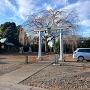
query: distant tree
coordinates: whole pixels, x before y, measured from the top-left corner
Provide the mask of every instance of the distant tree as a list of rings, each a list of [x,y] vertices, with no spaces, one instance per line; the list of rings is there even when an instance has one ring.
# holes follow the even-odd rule
[[[48,40],[47,42],[48,36],[44,36],[43,38],[44,46],[45,44],[44,49],[44,50],[47,54],[48,50]]]
[[[0,36],[2,36],[2,31],[0,27]]]
[[[34,52],[38,52],[38,44],[33,44],[35,45],[31,45],[32,51]]]
[[[21,25],[19,25],[17,26],[18,34],[18,40],[20,44],[20,46],[23,46],[25,42],[24,37],[25,35],[24,30]]]
[[[19,44],[18,43],[18,34],[16,24],[13,22],[5,22],[5,23],[1,25],[2,37],[3,38],[7,38],[9,43],[10,42],[11,42],[15,45]]]
[[[83,45],[83,47],[88,48],[90,48],[90,38],[86,40],[82,43]]]

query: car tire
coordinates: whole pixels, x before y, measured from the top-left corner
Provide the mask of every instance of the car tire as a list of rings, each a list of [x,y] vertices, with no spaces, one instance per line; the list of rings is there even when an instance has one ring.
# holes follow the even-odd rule
[[[90,62],[90,60],[85,60],[88,62]]]
[[[78,61],[83,61],[84,59],[84,57],[83,56],[79,56],[78,59]]]

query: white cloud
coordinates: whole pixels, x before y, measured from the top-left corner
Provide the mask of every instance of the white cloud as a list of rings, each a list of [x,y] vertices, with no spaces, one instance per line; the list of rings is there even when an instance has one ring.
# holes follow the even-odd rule
[[[44,3],[43,8],[46,8],[44,9],[48,10],[52,9],[52,6],[46,3]]]
[[[9,0],[5,0],[5,4],[6,3],[8,8],[7,9],[9,8],[11,10],[14,12],[16,12],[16,8]]]
[[[0,2],[0,12],[4,12],[5,10],[3,7],[2,9],[4,1],[2,0]]]
[[[49,2],[45,2],[42,8],[43,8],[47,10],[54,9],[58,7],[58,6],[67,5],[68,4],[68,0],[50,0]]]
[[[49,2],[43,2],[43,0],[35,0],[34,2],[33,0],[23,0],[23,1],[22,0],[16,0],[17,3],[19,7],[19,9],[18,9],[18,13],[17,13],[19,15],[19,17],[21,17],[23,19],[25,18],[25,15],[30,14],[30,13],[37,13],[40,10],[42,11],[42,10],[45,10],[46,9],[47,10],[53,9],[59,5],[64,5],[68,3],[68,0],[50,0]],[[40,5],[37,6],[37,3],[39,3]],[[43,3],[42,2],[43,2]]]
[[[26,15],[33,13],[35,13],[40,9],[42,9],[40,7],[36,6],[36,3],[41,0],[36,1],[36,2],[32,0],[22,0],[24,1],[20,0],[16,0],[17,3],[19,7],[17,13],[18,16],[24,20],[25,20]]]
[[[68,3],[68,0],[52,0],[45,2],[42,0],[34,0],[36,1],[32,0],[15,0],[15,3],[19,6],[15,6],[12,2],[11,4],[10,0],[0,0],[0,7],[4,7],[2,8],[0,8],[1,14],[4,13],[5,14],[9,9],[9,12],[13,12],[15,18],[15,16],[17,16],[23,19],[24,20],[25,20],[25,16],[31,13],[36,13],[41,10],[41,11],[46,9],[47,10],[53,9],[59,5],[64,5]],[[36,5],[39,3],[41,5]]]
[[[15,17],[19,16],[18,17],[23,19],[24,21],[25,19],[25,15],[27,15],[31,13],[35,12],[35,9],[38,10],[38,8],[36,8],[35,4],[36,2],[31,1],[33,0],[15,0],[16,2],[15,3],[19,6],[15,6],[13,2],[13,4],[9,1],[11,0],[0,0],[0,15],[4,15],[3,16],[8,13],[13,12],[11,13],[15,16],[13,17],[17,16]],[[2,9],[2,7],[3,7],[3,8]]]
[[[17,11],[16,10],[15,6],[13,5],[12,4],[9,0],[0,0],[0,5],[1,9],[0,7],[0,12],[4,13],[9,10],[11,10],[13,12]]]
[[[24,19],[24,15],[29,13],[30,9],[31,10],[29,5],[31,5],[29,2],[31,1],[27,0],[22,0],[24,1],[20,0],[16,0],[17,3],[19,7],[17,13],[17,14],[20,18]]]
[[[15,20],[15,16],[16,18],[18,17],[24,20],[25,20],[26,17],[25,16],[31,13],[36,13],[40,11],[41,9],[41,11],[46,9],[47,10],[54,9],[58,7],[63,5],[65,6],[64,8],[71,10],[77,10],[78,14],[79,14],[79,18],[82,20],[79,24],[86,26],[90,26],[90,19],[89,21],[90,13],[90,0],[80,0],[75,3],[71,4],[68,3],[68,0],[49,0],[46,2],[45,2],[42,0],[15,0],[15,3],[19,6],[15,6],[12,2],[11,4],[10,0],[0,0],[0,15],[3,15],[4,17],[4,13],[5,15],[7,11],[9,12],[13,12],[14,18],[11,18]],[[40,5],[37,5],[38,4]]]
[[[18,11],[20,14],[24,14],[29,12],[31,10],[32,11],[33,4],[32,6],[31,1],[33,0],[22,0],[24,1],[20,0],[16,0],[17,3],[19,7]]]
[[[68,0],[52,0],[52,3],[58,5],[64,5],[68,4]]]
[[[90,20],[82,20],[81,25],[88,27],[90,27]]]
[[[70,4],[64,7],[64,9],[67,9],[73,11],[71,10],[76,10],[78,14],[79,18],[82,22],[81,21],[81,25],[89,25],[90,26],[88,23],[89,22],[90,23],[89,19],[90,15],[90,0],[79,0],[79,1],[73,4]],[[79,22],[79,24],[80,24],[80,23]]]
[[[49,4],[47,7],[47,10],[53,9],[52,8]]]

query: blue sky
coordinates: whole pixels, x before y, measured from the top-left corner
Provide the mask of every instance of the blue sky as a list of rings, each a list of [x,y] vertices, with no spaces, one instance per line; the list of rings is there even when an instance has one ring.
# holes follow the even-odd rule
[[[14,22],[18,25],[22,24],[25,20],[27,15],[32,13],[36,13],[44,10],[55,9],[57,10],[62,9],[77,10],[78,14],[78,15],[80,19],[79,25],[81,26],[82,35],[85,36],[86,36],[90,37],[90,0],[0,0],[0,24],[3,24],[5,22]]]

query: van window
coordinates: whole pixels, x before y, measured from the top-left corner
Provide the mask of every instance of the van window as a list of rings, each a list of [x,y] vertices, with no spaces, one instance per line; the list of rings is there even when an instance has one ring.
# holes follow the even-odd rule
[[[85,52],[90,53],[90,49],[85,49]]]
[[[78,52],[85,52],[85,49],[79,49]]]

